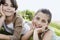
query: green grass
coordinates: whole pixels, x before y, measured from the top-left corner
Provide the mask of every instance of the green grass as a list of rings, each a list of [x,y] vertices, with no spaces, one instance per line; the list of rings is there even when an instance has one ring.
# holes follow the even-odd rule
[[[60,30],[55,28],[54,29],[57,36],[60,36]]]
[[[53,22],[49,25],[60,30],[60,24]]]
[[[60,36],[60,24],[53,22],[50,24],[51,28],[52,26],[57,36]]]

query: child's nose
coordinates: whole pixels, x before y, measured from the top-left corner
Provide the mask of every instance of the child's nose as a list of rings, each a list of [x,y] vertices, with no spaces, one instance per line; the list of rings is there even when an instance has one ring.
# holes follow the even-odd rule
[[[40,25],[43,23],[39,22],[37,23]]]
[[[43,26],[40,24],[38,24],[38,27],[41,28]]]
[[[7,9],[10,10],[10,8]]]
[[[10,10],[11,8],[12,7],[8,6],[7,9]]]

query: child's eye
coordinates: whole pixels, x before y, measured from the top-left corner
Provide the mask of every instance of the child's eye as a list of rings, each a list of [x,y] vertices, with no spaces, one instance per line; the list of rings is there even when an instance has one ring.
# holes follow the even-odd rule
[[[46,21],[44,20],[41,21],[44,23],[46,23]]]
[[[40,18],[38,17],[35,19],[40,20]]]
[[[6,6],[8,6],[8,4],[3,4]]]
[[[11,7],[14,7],[12,4]]]

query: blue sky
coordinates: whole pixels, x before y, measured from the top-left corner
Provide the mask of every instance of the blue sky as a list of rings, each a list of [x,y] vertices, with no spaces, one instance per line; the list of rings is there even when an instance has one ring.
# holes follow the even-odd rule
[[[45,8],[50,10],[52,14],[52,20],[55,21],[60,21],[60,0],[17,0],[18,6],[18,10],[26,10],[27,9],[32,10],[36,12],[38,9]]]

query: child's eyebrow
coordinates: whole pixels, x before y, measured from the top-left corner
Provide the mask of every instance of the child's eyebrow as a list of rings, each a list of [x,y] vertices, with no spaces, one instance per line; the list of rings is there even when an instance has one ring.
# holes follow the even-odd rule
[[[9,4],[5,2],[4,4],[8,5]],[[11,3],[10,6],[12,5]]]
[[[3,3],[7,5],[9,4],[5,3]]]

